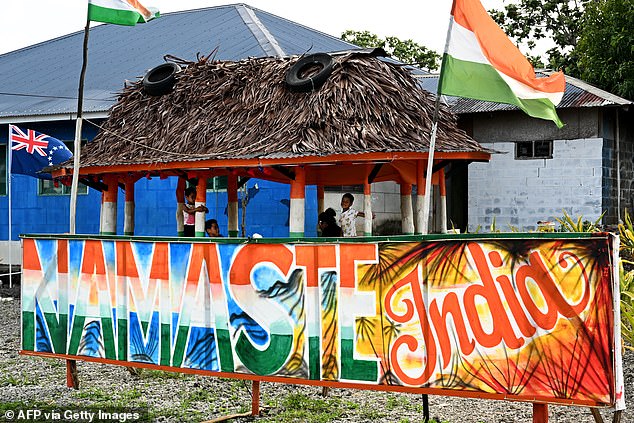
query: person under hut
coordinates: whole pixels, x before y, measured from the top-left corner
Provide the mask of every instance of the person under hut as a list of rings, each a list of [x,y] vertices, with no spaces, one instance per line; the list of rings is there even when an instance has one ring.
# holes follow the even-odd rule
[[[185,191],[185,203],[183,208],[184,230],[184,237],[195,237],[195,214],[199,212],[207,213],[208,211],[207,207],[203,205],[195,206],[196,194],[196,187],[188,187]]]
[[[205,230],[206,234],[210,237],[223,237],[220,233],[218,223],[216,219],[208,219],[205,223]]]
[[[321,237],[342,237],[342,229],[337,225],[336,218],[336,212],[332,208],[328,208],[323,212],[319,214],[318,219],[319,226],[321,233]]]

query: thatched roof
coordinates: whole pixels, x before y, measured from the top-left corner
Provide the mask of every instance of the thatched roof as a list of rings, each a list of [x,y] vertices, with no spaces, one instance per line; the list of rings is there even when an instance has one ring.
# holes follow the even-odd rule
[[[348,52],[334,57],[333,73],[319,90],[308,93],[292,93],[285,86],[285,73],[299,58],[253,58],[236,62],[219,62],[205,58],[191,63],[178,74],[176,84],[171,93],[157,97],[145,95],[140,80],[125,88],[99,134],[82,152],[81,167],[165,163],[220,159],[323,157],[335,154],[361,154],[375,152],[427,152],[429,143],[434,102],[434,96],[422,90],[407,70],[400,66],[369,55]],[[440,111],[436,150],[442,152],[484,152],[488,151],[456,126],[456,118],[444,105]]]

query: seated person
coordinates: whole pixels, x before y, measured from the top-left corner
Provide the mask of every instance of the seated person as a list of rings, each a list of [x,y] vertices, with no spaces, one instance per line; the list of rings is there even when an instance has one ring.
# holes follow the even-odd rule
[[[223,237],[220,233],[218,224],[216,219],[208,219],[205,223],[205,231],[209,237]]]
[[[321,231],[321,236],[326,237],[342,237],[342,232],[341,227],[338,226],[335,218],[336,212],[331,208],[327,208],[324,212],[320,213],[318,217],[319,223],[319,227]]]

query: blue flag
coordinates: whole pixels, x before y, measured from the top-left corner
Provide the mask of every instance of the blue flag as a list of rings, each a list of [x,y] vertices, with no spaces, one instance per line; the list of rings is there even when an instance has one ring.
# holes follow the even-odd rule
[[[42,179],[52,179],[51,174],[47,173],[39,173],[43,168],[64,162],[72,157],[72,152],[66,147],[64,143],[57,139],[30,129],[23,130],[14,125],[9,125],[9,141],[11,145],[11,173],[27,175]]]

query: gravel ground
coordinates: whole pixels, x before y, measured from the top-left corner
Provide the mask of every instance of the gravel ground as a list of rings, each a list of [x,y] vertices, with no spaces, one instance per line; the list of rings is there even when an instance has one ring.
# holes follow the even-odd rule
[[[125,367],[79,362],[80,390],[67,389],[65,385],[65,364],[63,360],[18,355],[20,347],[20,306],[18,289],[7,290],[6,285],[0,289],[0,388],[0,421],[4,421],[6,410],[29,406],[48,407],[140,407],[149,413],[148,420],[162,422],[204,421],[232,414],[248,412],[251,406],[250,382],[235,380],[144,370],[138,375],[132,375]],[[261,383],[262,414],[256,421],[295,422],[423,422],[422,397],[417,395],[354,390],[333,389],[324,397],[320,388],[270,383]],[[533,421],[531,404],[503,401],[475,400],[451,397],[429,396],[431,416],[444,423],[504,423]],[[559,423],[595,422],[589,409],[579,407],[549,406],[550,422]],[[626,352],[624,360],[627,409],[620,422],[634,422],[632,407],[632,389],[634,382],[634,353]],[[613,413],[609,410],[601,410],[605,422],[611,422]],[[233,421],[252,421],[252,418],[238,418]]]

